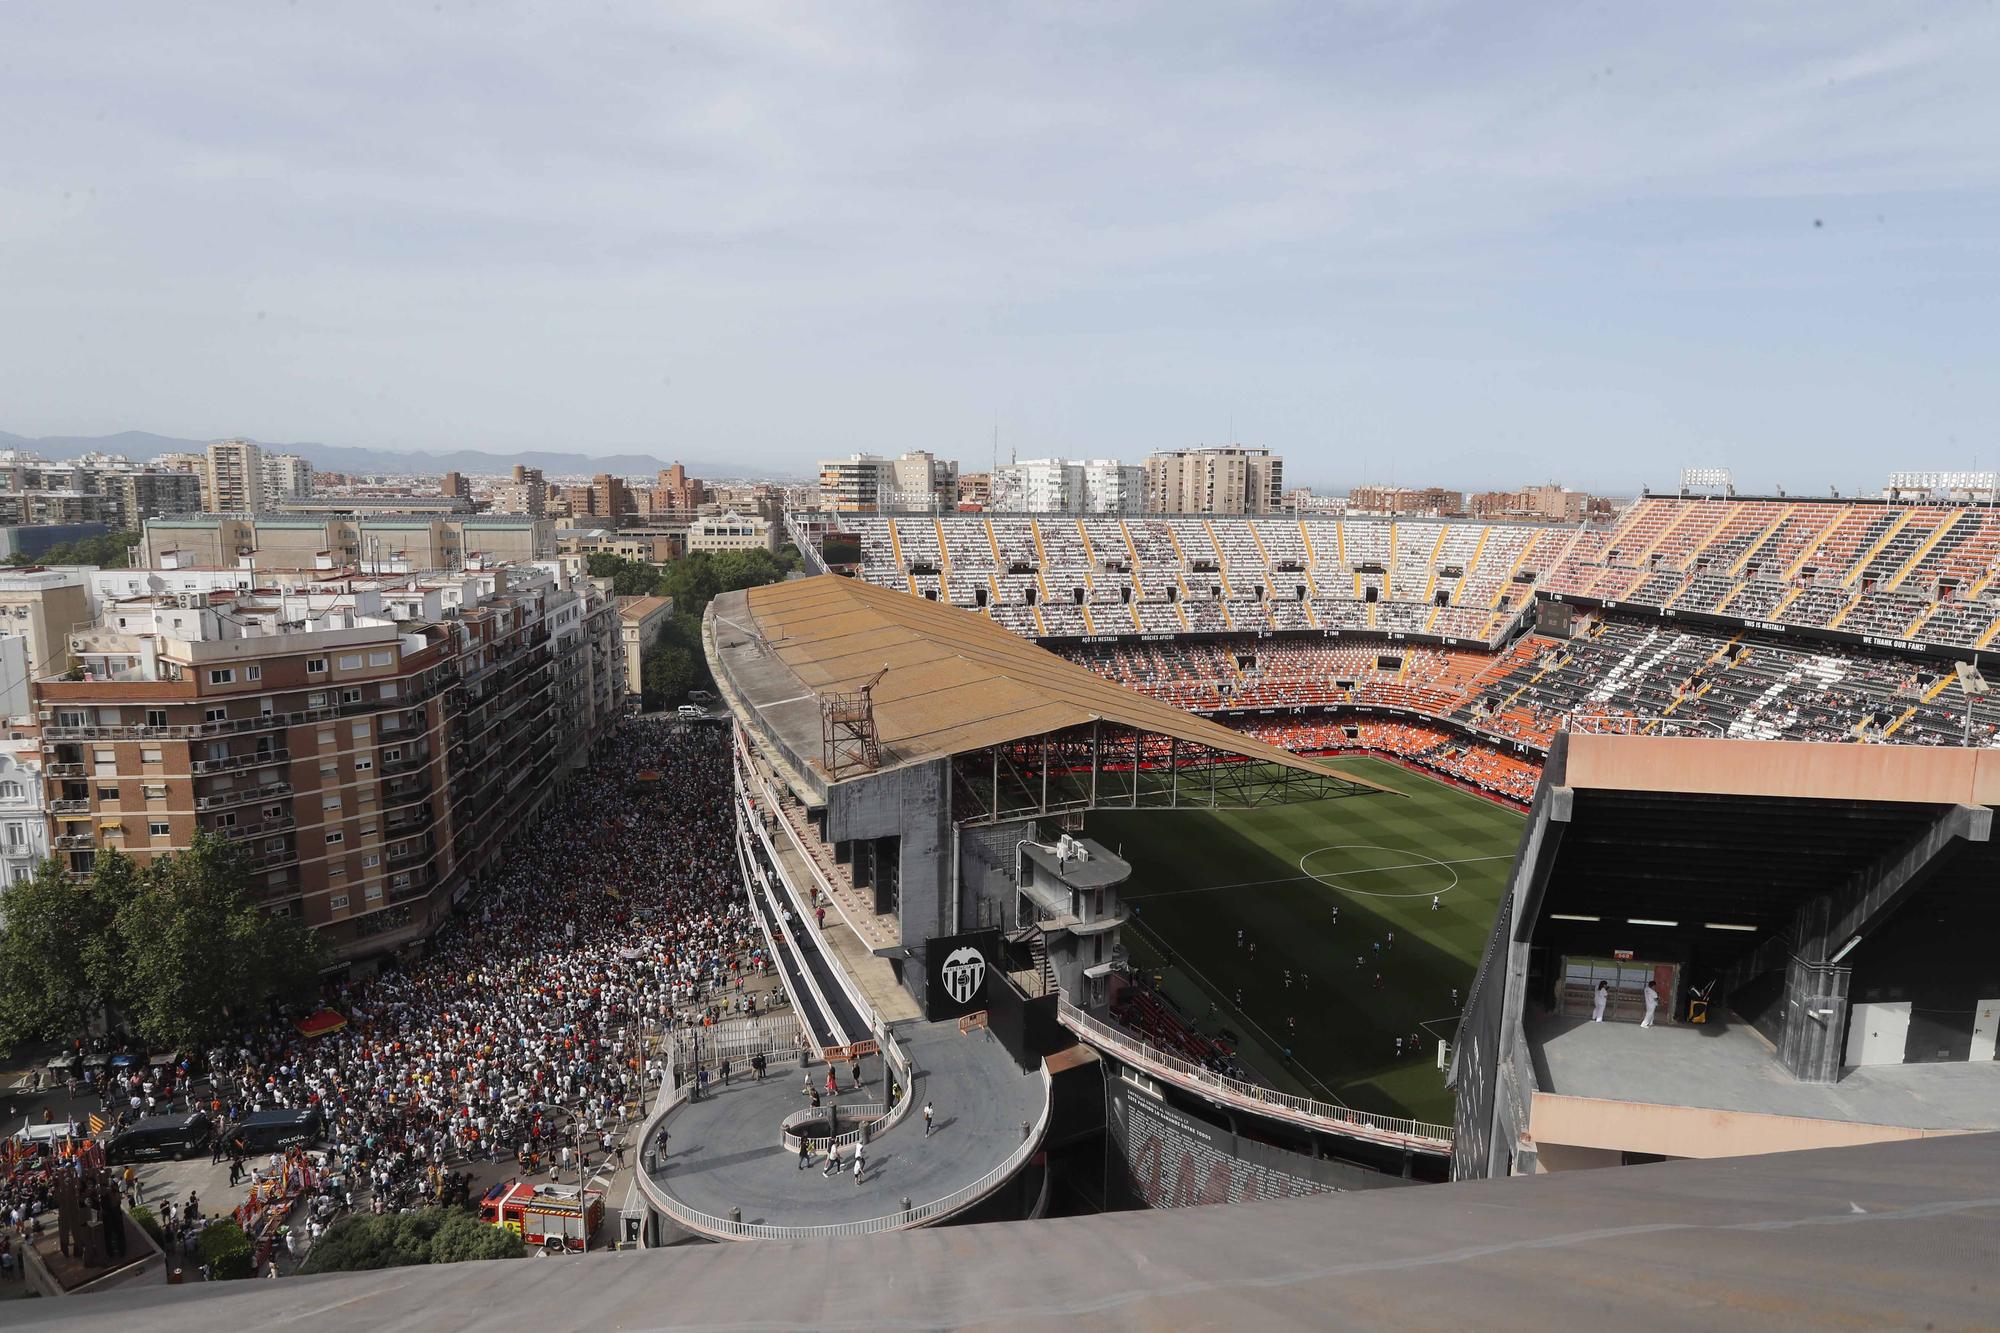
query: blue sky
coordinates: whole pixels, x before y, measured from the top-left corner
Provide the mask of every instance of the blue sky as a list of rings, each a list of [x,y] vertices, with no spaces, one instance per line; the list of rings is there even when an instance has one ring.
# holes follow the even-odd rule
[[[1999,466],[2000,10],[1994,4],[1465,4],[1412,0],[1223,5],[295,4],[14,2],[0,22],[0,430],[76,434],[135,429],[382,447],[642,451],[801,471],[823,453],[929,447],[983,465],[997,424],[1003,453],[1130,456],[1235,436],[1283,451],[1295,481],[1486,485],[1552,478],[1613,491],[1670,483],[1682,464],[1729,464],[1748,488],[1878,485],[1892,468]]]

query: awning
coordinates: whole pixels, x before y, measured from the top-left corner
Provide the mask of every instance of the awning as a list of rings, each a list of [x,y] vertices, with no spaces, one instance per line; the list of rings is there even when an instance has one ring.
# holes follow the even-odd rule
[[[348,1021],[345,1016],[331,1009],[323,1009],[294,1024],[297,1030],[305,1037],[315,1037],[328,1034],[344,1028]]]

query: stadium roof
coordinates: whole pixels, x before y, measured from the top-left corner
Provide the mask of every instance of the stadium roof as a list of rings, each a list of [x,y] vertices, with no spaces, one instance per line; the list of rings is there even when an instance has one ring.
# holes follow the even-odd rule
[[[1336,776],[1324,766],[1111,682],[1020,637],[982,615],[845,577],[824,575],[750,589],[744,605],[756,635],[807,691],[821,695],[856,691],[887,668],[871,694],[884,765],[924,762],[1101,721],[1257,760],[1316,777]],[[1392,790],[1342,771],[1339,780],[1385,792]]]
[[[11,1303],[9,1319],[25,1325],[199,1333],[219,1328],[307,1328],[323,1333],[569,1328],[650,1329],[670,1326],[883,1329],[1090,1324],[1093,1328],[1427,1326],[1621,1328],[1989,1325],[1995,1312],[1992,1257],[2000,1243],[2000,1135],[1983,1135],[1326,1195],[1270,1203],[1210,1206],[899,1232],[868,1239],[699,1246],[567,1260],[416,1266],[344,1275],[133,1288],[84,1297]]]

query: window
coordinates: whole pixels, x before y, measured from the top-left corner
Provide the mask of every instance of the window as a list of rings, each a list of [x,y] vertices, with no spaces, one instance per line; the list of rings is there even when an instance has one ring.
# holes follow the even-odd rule
[[[328,796],[323,798],[323,810],[340,810],[342,803],[342,799],[339,794]]]
[[[226,707],[211,707],[205,710],[205,720],[209,722],[219,722],[227,720],[228,715]]]
[[[382,759],[385,764],[398,762],[402,756],[401,747],[388,747],[381,752]]]
[[[25,793],[22,784],[10,780],[8,781],[0,781],[0,800],[19,800],[23,798]]]
[[[163,762],[161,749],[155,748],[142,749],[141,755],[142,763],[155,764]]]
[[[370,883],[365,890],[365,901],[372,903],[380,900],[383,895],[383,889],[379,883]]]
[[[354,761],[354,768],[356,772],[364,772],[372,770],[374,766],[373,758],[359,757]]]
[[[321,778],[337,778],[337,765],[332,763],[326,763],[321,766],[320,771]]]
[[[371,651],[368,655],[368,662],[371,667],[380,667],[392,665],[394,654],[390,651],[384,650],[382,651]]]
[[[308,658],[306,665],[307,674],[323,674],[327,668],[326,658]]]
[[[398,686],[396,682],[386,681],[379,685],[379,692],[382,698],[387,699],[396,697],[398,693]]]
[[[6,843],[10,849],[18,849],[24,847],[26,842],[25,830],[24,826],[18,823],[8,823],[5,828]]]
[[[279,853],[286,850],[286,844],[284,838],[280,837],[266,839],[263,850],[267,853]]]
[[[332,895],[329,902],[332,911],[341,911],[347,909],[349,902],[349,896],[344,894]]]
[[[359,828],[360,835],[365,836],[374,835],[377,831],[377,826],[375,822],[371,820],[361,824]]]
[[[362,856],[361,864],[364,869],[372,868],[378,866],[380,861],[379,855],[374,853],[367,853]]]
[[[115,786],[101,787],[97,788],[97,799],[101,802],[117,802],[119,798],[119,788]]]
[[[322,748],[332,748],[337,746],[337,739],[335,730],[330,727],[320,729],[317,733],[318,745]],[[314,702],[311,706],[316,707],[323,706],[327,697],[323,694],[313,695]]]
[[[321,708],[326,706],[328,695],[324,692],[313,692],[308,697],[308,707],[315,709]],[[331,741],[331,732],[322,732],[322,736]]]
[[[340,703],[345,704],[352,704],[360,702],[362,698],[362,691],[358,688],[345,688],[340,691]]]
[[[262,671],[260,665],[253,664],[246,667],[245,674],[246,681],[256,681],[261,680]]]
[[[344,877],[346,873],[345,863],[337,860],[329,863],[327,869],[328,877]]]
[[[344,843],[344,832],[340,831],[332,831],[325,834],[325,843],[330,846]]]
[[[260,813],[260,819],[267,821],[273,821],[285,818],[287,814],[285,807],[278,805],[264,806]]]
[[[170,834],[170,825],[168,821],[162,820],[150,820],[148,826],[149,834],[154,837],[164,837]]]
[[[344,671],[361,669],[364,657],[360,654],[342,654],[337,660],[339,668]]]
[[[220,814],[216,816],[214,828],[225,829],[235,828],[237,821],[236,813],[232,811]]]
[[[144,783],[142,787],[144,798],[149,801],[167,799],[167,786],[163,783]]]
[[[209,683],[213,685],[232,684],[235,678],[233,668],[210,669],[208,673]]]
[[[95,749],[93,753],[93,762],[98,765],[111,765],[115,767],[116,753],[115,749]]]
[[[149,727],[164,727],[168,725],[168,716],[165,709],[147,709],[145,715],[145,725]]]

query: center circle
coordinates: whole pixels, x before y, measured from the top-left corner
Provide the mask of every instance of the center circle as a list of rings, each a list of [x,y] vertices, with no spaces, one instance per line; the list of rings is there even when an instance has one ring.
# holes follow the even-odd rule
[[[1303,875],[1344,894],[1384,899],[1408,899],[1438,896],[1455,890],[1461,881],[1457,870],[1448,863],[1422,853],[1374,844],[1333,844],[1309,851],[1300,857],[1298,867]],[[1440,889],[1428,888],[1413,892],[1386,892],[1365,890],[1351,887],[1341,881],[1348,877],[1424,866],[1434,867],[1450,875],[1450,882]],[[1310,864],[1317,857],[1341,851],[1372,851],[1385,853],[1396,859],[1391,865],[1365,866],[1343,871],[1315,871]]]

